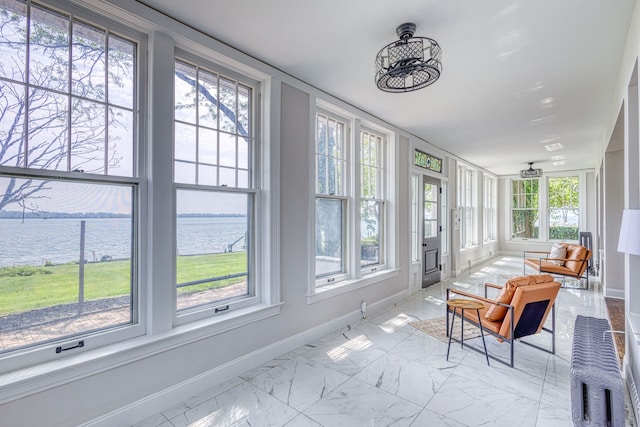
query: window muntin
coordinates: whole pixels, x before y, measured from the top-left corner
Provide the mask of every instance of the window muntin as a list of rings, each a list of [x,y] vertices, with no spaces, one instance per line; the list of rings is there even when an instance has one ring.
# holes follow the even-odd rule
[[[0,52],[10,57],[3,61],[1,87],[6,96],[1,108],[6,114],[0,125],[0,133],[6,154],[0,160],[0,165],[63,171],[75,171],[105,175],[134,176],[134,133],[137,112],[135,106],[136,43],[61,13],[33,4],[28,18],[23,2],[7,2],[4,9],[1,38],[7,40],[7,46]],[[26,40],[27,26],[31,37]],[[20,45],[16,51],[10,47]]]
[[[360,208],[360,236],[361,268],[366,268],[384,263],[384,241],[385,185],[384,181],[385,177],[384,163],[385,141],[384,136],[367,129],[362,129],[360,133]]]
[[[345,196],[345,190],[346,154],[345,148],[346,142],[346,123],[336,118],[319,113],[316,118],[317,122],[316,149],[316,194],[328,195]]]
[[[137,221],[139,182],[134,162],[137,157],[137,42],[112,33],[109,28],[90,24],[77,17],[30,2],[4,1],[0,7],[0,89],[4,97],[0,107],[0,221],[4,245],[12,245],[0,262],[0,291],[13,295],[0,299],[10,306],[2,332],[11,335],[11,340],[1,339],[0,352],[50,343],[81,336],[106,337],[105,330],[112,330],[117,337],[123,326],[136,324],[138,320],[136,261],[137,257]],[[9,319],[25,318],[11,325]]]
[[[316,167],[315,182],[316,193],[315,200],[315,262],[316,278],[323,280],[320,285],[333,282],[336,276],[347,272],[346,256],[347,250],[346,237],[347,204],[346,185],[345,180],[347,167],[346,152],[346,143],[347,125],[345,121],[329,113],[319,112],[316,116],[316,139],[315,162]]]
[[[248,85],[197,65],[177,60],[175,66],[175,179],[176,183],[251,189],[251,155],[256,142],[250,125],[251,119],[253,89]]]
[[[529,239],[539,239],[539,179],[514,179],[511,184],[511,212],[512,238]]]
[[[565,177],[552,177],[548,178],[548,201],[547,205],[548,213],[548,240],[578,240],[579,228],[579,199],[580,195],[579,188],[579,176],[567,176]]]
[[[217,70],[215,66],[206,66],[177,58],[175,63],[174,156],[174,180],[176,188],[176,308],[179,316],[209,306],[218,306],[214,313],[225,312],[231,305],[248,305],[257,292],[256,279],[253,274],[256,254],[255,230],[257,189],[253,177],[253,155],[256,143],[252,126],[255,88],[252,84],[229,77]]]

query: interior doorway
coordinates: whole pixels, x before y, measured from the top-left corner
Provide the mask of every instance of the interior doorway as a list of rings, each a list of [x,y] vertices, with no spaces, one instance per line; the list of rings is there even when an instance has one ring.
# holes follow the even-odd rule
[[[441,183],[440,179],[424,175],[422,185],[423,201],[422,211],[423,225],[422,248],[422,288],[438,283],[441,279],[441,237],[442,229],[440,216],[441,208]]]

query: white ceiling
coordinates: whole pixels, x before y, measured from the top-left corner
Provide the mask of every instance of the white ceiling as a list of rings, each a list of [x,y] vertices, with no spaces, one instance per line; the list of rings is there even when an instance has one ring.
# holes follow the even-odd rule
[[[196,0],[143,0],[142,2],[248,54],[370,113],[478,166],[500,175],[516,173],[531,161],[546,172],[594,167],[613,116],[620,107],[613,98],[620,63],[635,0],[490,0],[315,0],[242,0],[226,1]],[[411,93],[392,94],[379,91],[374,84],[374,58],[381,48],[397,39],[395,28],[406,21],[417,24],[416,35],[435,39],[441,45],[443,69],[441,78],[431,86]],[[550,152],[544,146],[559,142],[564,148]],[[565,165],[553,165],[553,156],[562,156]]]

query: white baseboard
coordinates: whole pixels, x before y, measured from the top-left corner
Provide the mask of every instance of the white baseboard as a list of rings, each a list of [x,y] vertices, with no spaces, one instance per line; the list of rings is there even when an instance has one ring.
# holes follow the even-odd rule
[[[625,297],[625,293],[624,289],[613,289],[607,288],[605,287],[604,293],[604,297],[611,298],[620,299],[624,299]]]
[[[85,423],[79,427],[105,427],[129,425],[141,421],[150,416],[158,413],[207,390],[208,389],[302,346],[359,320],[363,317],[359,309],[317,326],[269,345],[179,383]],[[370,305],[367,311],[369,315],[379,312],[406,298],[411,294],[409,288]]]
[[[514,257],[523,258],[523,251],[499,251],[493,256],[505,256]]]

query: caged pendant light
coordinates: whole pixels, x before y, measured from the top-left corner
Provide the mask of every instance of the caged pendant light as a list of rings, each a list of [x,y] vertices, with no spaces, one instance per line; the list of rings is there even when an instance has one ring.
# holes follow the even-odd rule
[[[410,23],[406,23],[397,27],[396,32],[400,39],[386,46],[379,51],[375,59],[376,74],[375,79],[378,88],[383,91],[396,93],[414,91],[430,85],[440,78],[442,68],[441,61],[441,48],[435,40],[424,37],[413,37],[417,25]]]

